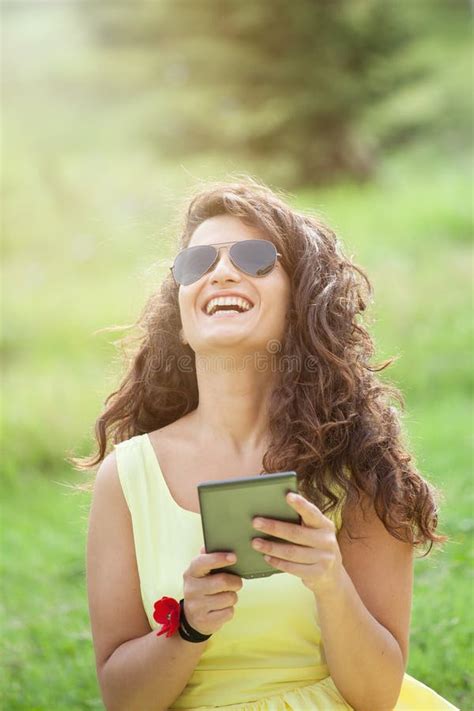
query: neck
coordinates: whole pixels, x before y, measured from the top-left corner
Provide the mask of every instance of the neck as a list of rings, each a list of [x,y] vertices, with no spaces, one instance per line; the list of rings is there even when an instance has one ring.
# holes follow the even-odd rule
[[[265,451],[268,444],[268,419],[269,399],[274,383],[275,374],[269,368],[263,367],[255,368],[243,358],[238,362],[239,358],[223,359],[218,360],[196,355],[196,368],[199,396],[199,402],[194,414],[200,440],[203,446],[209,445],[228,450],[241,457],[250,456],[257,451]]]

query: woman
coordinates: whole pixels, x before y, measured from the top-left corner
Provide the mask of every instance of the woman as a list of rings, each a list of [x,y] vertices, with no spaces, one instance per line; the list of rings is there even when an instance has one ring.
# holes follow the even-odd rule
[[[401,393],[374,375],[392,362],[370,366],[374,346],[368,332],[356,319],[367,305],[372,288],[366,274],[345,256],[334,233],[313,216],[294,211],[278,195],[252,180],[209,186],[190,201],[176,259],[159,292],[151,297],[138,322],[140,332],[121,386],[107,398],[105,410],[96,423],[97,455],[76,464],[84,468],[99,465],[90,515],[87,560],[89,604],[99,683],[107,709],[144,710],[225,708],[230,711],[334,710],[373,711],[456,708],[407,673],[414,548],[448,540],[437,533],[437,492],[419,475],[402,443],[398,412],[388,401],[392,395],[403,405]],[[211,571],[231,564],[223,553],[205,553],[197,491],[198,482],[256,475],[290,470],[297,471],[299,496],[290,504],[301,517],[302,526],[268,519],[260,530],[281,540],[265,543],[261,552],[280,575],[245,580],[232,573]],[[116,446],[106,454],[108,439]]]

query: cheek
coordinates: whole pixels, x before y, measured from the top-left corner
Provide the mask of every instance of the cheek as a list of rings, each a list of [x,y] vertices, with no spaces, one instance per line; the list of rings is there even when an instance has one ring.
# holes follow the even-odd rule
[[[273,338],[281,339],[284,335],[287,315],[290,304],[290,294],[288,285],[286,281],[280,278],[265,286],[265,293],[260,294],[265,305],[265,315],[263,320],[267,325],[268,329],[267,336],[271,333]]]
[[[182,319],[186,319],[194,307],[195,299],[191,291],[181,286],[178,295],[178,302]]]
[[[286,314],[290,303],[291,293],[289,280],[286,274],[280,273],[275,275],[275,279],[268,283],[268,288],[266,291],[266,301],[272,304],[272,308],[281,313]]]

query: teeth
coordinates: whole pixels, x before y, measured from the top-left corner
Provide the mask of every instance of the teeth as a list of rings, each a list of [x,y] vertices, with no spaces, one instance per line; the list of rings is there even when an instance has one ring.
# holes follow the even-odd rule
[[[240,297],[231,296],[227,297],[218,297],[211,299],[208,303],[206,307],[206,314],[211,315],[215,312],[216,308],[220,305],[228,306],[233,305],[238,306],[243,311],[249,310],[253,306],[245,299]]]

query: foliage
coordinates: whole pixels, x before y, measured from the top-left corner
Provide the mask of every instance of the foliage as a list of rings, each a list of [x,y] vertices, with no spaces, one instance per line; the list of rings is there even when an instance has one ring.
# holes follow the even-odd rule
[[[133,5],[95,5],[84,9],[100,43],[130,57],[137,48],[146,53],[146,62],[154,71],[148,75],[161,87],[161,96],[143,124],[143,132],[150,143],[169,157],[186,156],[194,152],[215,152],[254,161],[258,174],[288,186],[324,183],[347,174],[363,179],[372,175],[384,146],[416,137],[422,130],[445,125],[447,113],[441,109],[452,99],[468,113],[461,85],[454,91],[440,82],[441,67],[433,61],[433,51],[423,52],[436,35],[444,36],[449,28],[468,19],[469,8],[459,1],[450,4],[449,12],[437,1],[412,3],[389,0],[304,0],[292,4],[285,0],[257,3],[247,0],[238,3],[203,0],[198,3],[163,0],[152,4],[144,0]]]

